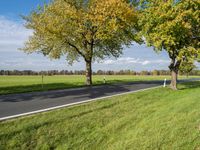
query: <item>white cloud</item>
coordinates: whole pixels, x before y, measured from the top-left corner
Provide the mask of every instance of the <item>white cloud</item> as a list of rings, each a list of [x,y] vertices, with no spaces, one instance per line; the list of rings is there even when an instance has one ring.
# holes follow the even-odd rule
[[[47,58],[43,56],[40,56],[40,55],[36,57],[35,55],[29,55],[25,56],[19,57],[14,57],[14,59],[10,59],[12,58],[2,61],[0,61],[0,65],[1,69],[10,69],[27,70],[32,70],[30,69],[36,70],[40,70],[42,67],[42,70],[54,69],[63,70],[61,69],[66,69],[67,65],[67,62],[62,60],[50,60]]]
[[[121,65],[125,64],[123,65],[130,64],[135,64],[144,65],[159,64],[165,64],[169,63],[169,60],[161,60],[163,59],[155,60],[144,60],[137,58],[127,57],[123,57],[118,59],[112,60],[114,59],[108,59],[100,63],[107,65]]]
[[[151,63],[150,61],[146,60],[140,63],[143,65],[147,65]]]
[[[27,29],[22,25],[24,24],[19,23],[9,20],[3,16],[0,16],[0,51],[17,51],[18,48],[23,47],[23,44],[28,38],[32,33],[32,31]]]

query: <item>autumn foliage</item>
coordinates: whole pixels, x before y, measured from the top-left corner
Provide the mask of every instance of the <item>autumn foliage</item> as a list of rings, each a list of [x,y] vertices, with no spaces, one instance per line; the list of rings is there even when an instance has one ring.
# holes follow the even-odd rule
[[[123,0],[90,0],[86,1],[82,0],[54,0],[49,4],[39,8],[32,13],[27,17],[25,17],[26,23],[26,27],[33,30],[35,32],[26,43],[23,49],[24,51],[29,53],[37,51],[43,53],[43,54],[55,59],[59,58],[64,55],[69,63],[73,63],[74,61],[78,61],[80,57],[86,62],[86,85],[92,85],[92,67],[91,65],[94,60],[112,56],[117,57],[122,53],[123,46],[127,46],[131,44],[132,41],[137,41],[141,40],[137,36],[137,13],[133,7],[130,4]]]

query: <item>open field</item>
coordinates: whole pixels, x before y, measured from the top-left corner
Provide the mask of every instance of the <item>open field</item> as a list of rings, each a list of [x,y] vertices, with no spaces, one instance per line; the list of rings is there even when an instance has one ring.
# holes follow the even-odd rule
[[[17,93],[29,92],[36,91],[43,91],[59,89],[71,88],[80,87],[85,85],[85,76],[77,75],[70,75],[66,76],[45,76],[44,79],[44,85],[42,89],[42,77],[40,76],[0,76],[0,95],[4,94]],[[107,75],[106,78],[106,83],[109,84],[121,82],[125,82],[154,80],[164,80],[165,78],[170,79],[170,76],[141,76],[121,75]],[[97,85],[104,84],[103,80],[104,76],[99,75],[95,75],[94,77],[93,75],[93,81],[94,85]],[[184,75],[183,77],[179,77],[181,78],[185,78]]]
[[[82,105],[72,107],[39,114],[14,120],[6,121],[0,123],[0,149],[83,149],[108,149],[112,150],[123,149],[183,149],[187,150],[200,148],[200,96],[200,82],[192,82],[179,85],[179,91],[173,91],[167,88],[159,88],[123,96],[115,97]]]

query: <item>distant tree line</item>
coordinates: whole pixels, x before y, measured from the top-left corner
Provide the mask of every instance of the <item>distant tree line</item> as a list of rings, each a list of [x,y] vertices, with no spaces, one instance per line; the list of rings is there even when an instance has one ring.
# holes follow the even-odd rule
[[[0,75],[20,75],[18,76],[27,75],[45,75],[49,76],[56,75],[85,75],[85,70],[74,70],[76,71],[68,70],[60,70],[62,71],[56,70],[41,71],[23,70],[24,71],[16,70],[0,70]],[[105,71],[103,70],[99,70],[92,73],[94,75],[151,75],[155,76],[164,75],[171,75],[171,74],[170,70],[161,70],[145,71],[147,70],[142,71],[124,70],[117,71],[109,70]],[[195,75],[200,76],[200,70],[192,70],[189,74],[183,73],[178,73],[181,75]]]

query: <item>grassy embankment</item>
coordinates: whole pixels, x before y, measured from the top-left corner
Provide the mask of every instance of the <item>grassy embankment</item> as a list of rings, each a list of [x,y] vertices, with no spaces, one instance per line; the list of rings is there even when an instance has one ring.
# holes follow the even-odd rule
[[[200,82],[192,82],[179,85],[179,91],[173,91],[167,88],[160,88],[111,98],[86,104],[39,114],[31,116],[3,122],[0,123],[0,149],[18,149],[22,150],[33,149],[85,149],[89,150],[100,149],[120,150],[123,149],[153,149],[151,150],[160,149],[180,149],[188,150],[193,149],[199,150],[200,146]]]
[[[0,76],[0,95],[4,94],[17,93],[29,92],[36,91],[45,91],[49,90],[62,89],[80,87],[85,85],[85,76],[78,75],[78,76],[73,75],[71,76],[45,76],[44,79],[44,85],[42,89],[42,77],[40,76]],[[111,76],[106,76],[105,75],[107,84],[122,82],[142,81],[147,80],[164,80],[164,78],[170,79],[170,76],[141,76],[121,75],[109,75]],[[97,85],[104,84],[103,80],[104,76],[96,75],[97,76],[93,76],[93,81],[94,85]]]

